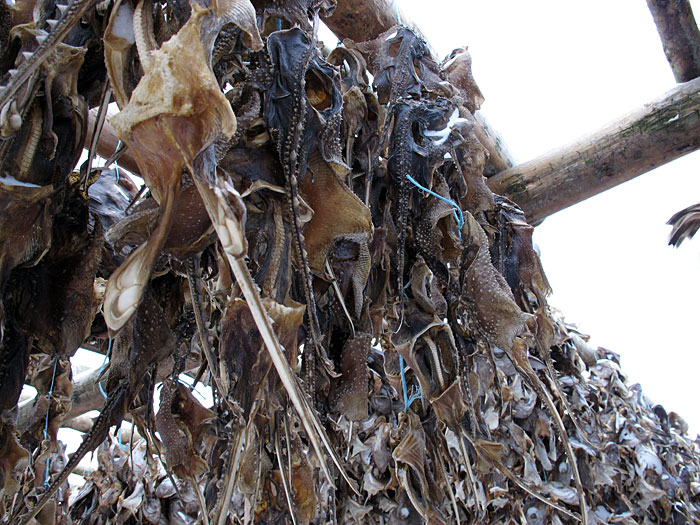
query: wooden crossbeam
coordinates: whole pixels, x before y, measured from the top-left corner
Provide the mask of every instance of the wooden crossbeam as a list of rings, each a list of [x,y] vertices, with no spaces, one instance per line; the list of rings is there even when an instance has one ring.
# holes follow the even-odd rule
[[[677,82],[686,82],[700,76],[700,34],[690,4],[688,0],[646,0],[658,30],[666,56],[670,64]]]
[[[115,152],[119,143],[119,139],[115,131],[106,119],[99,137],[97,148],[97,154],[106,159],[112,156]],[[120,157],[118,162],[119,166],[135,174],[139,174],[139,169],[135,160],[128,150]],[[88,118],[88,132],[84,144],[85,149],[89,149],[92,139],[92,134],[94,127],[97,110],[96,109],[89,111]]]
[[[487,180],[492,191],[506,196],[521,206],[530,224],[538,224],[549,215],[581,201],[700,148],[700,77],[672,89],[659,98],[615,121],[602,129],[571,144],[549,152],[533,160],[502,172]]]
[[[99,368],[91,369],[73,378],[73,390],[71,398],[71,409],[65,418],[66,422],[82,416],[88,412],[101,409],[104,404],[105,398],[103,392],[107,382],[107,377],[103,370]],[[25,431],[32,422],[34,411],[33,398],[19,404],[17,415],[16,426],[20,433]],[[158,368],[155,382],[160,382],[169,376],[172,366],[172,361]],[[185,373],[194,377],[199,367],[198,363],[188,360],[185,366]],[[64,424],[70,428],[76,428],[68,424]]]
[[[381,34],[397,24],[402,23],[420,34],[419,28],[402,13],[396,2],[389,0],[338,0],[336,8],[331,17],[324,19],[324,23],[341,39],[349,38],[356,42],[360,42],[375,39]]]

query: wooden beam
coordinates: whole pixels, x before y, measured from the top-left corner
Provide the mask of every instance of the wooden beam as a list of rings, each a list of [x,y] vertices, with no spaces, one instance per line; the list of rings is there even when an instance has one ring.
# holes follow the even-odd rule
[[[330,17],[324,19],[324,23],[329,27],[340,40],[348,38],[358,42],[374,39],[400,22],[423,36],[416,24],[405,17],[394,0],[338,0],[336,9]],[[484,116],[477,112],[477,121],[475,127],[475,133],[489,153],[489,157],[485,171],[489,173],[494,173],[514,165],[513,159],[499,134],[489,126]],[[427,42],[434,59],[439,63],[439,58]]]
[[[99,387],[98,380],[101,370],[95,369],[83,373],[74,379],[74,387],[71,400],[72,404],[71,410],[65,419],[68,420],[82,415],[92,410],[98,410],[104,405],[104,398]],[[19,405],[16,425],[18,430],[22,432],[30,425],[32,415],[34,411],[33,403],[33,399]],[[103,388],[106,384],[106,376],[102,380]]]
[[[647,104],[598,131],[562,148],[547,153],[533,160],[502,172],[488,179],[487,184],[495,192],[506,196],[521,206],[530,224],[538,224],[547,216],[642,174],[700,148],[700,77],[675,88],[656,100]]]
[[[99,137],[97,149],[97,154],[106,159],[112,156],[115,152],[119,143],[119,139],[115,131],[106,119]],[[134,158],[127,149],[121,156],[118,161],[119,166],[135,174],[139,175],[139,169]],[[88,132],[84,144],[84,148],[89,149],[92,138],[92,134],[94,127],[97,110],[93,108],[88,115]]]
[[[660,35],[664,51],[669,62],[677,82],[686,82],[700,76],[700,34],[690,5],[689,0],[646,0]]]
[[[488,177],[514,166],[514,161],[512,156],[499,133],[491,127],[489,123],[480,111],[476,111],[474,115],[476,122],[474,129],[477,138],[489,153],[489,159],[484,168],[484,175]]]
[[[402,23],[420,33],[417,27],[411,21],[407,20],[394,0],[338,0],[336,8],[329,18],[324,19],[324,23],[341,39],[349,38],[356,42],[361,42],[374,39],[395,25]]]
[[[82,416],[88,412],[101,409],[104,404],[105,398],[99,385],[98,380],[102,370],[99,368],[86,371],[73,379],[74,388],[71,399],[72,403],[71,409],[65,418],[65,422]],[[29,399],[19,405],[16,426],[20,433],[24,431],[31,422],[31,418],[34,411],[34,399]],[[160,382],[170,375],[172,368],[172,359],[170,359],[157,368],[156,382]],[[184,373],[194,377],[199,368],[199,364],[189,359],[186,364]],[[100,382],[105,390],[107,381],[106,372]]]

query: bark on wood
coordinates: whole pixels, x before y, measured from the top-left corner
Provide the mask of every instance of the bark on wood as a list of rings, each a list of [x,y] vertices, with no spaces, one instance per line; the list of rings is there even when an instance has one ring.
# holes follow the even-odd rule
[[[700,34],[690,4],[688,0],[646,0],[656,24],[666,56],[670,64],[677,82],[685,82],[700,76]]]
[[[349,38],[357,42],[361,42],[375,38],[400,22],[412,29],[422,36],[419,28],[410,20],[406,18],[394,1],[390,0],[339,0],[336,8],[331,17],[324,19],[325,24],[341,39]],[[489,126],[483,115],[478,115],[475,130],[477,136],[489,153],[489,158],[485,169],[485,173],[495,173],[514,165],[513,160],[498,133]],[[434,50],[430,48],[435,59],[440,61]]]
[[[547,216],[700,148],[700,77],[675,88],[658,99],[627,115],[602,129],[571,144],[550,152],[533,160],[500,173],[487,180],[492,191],[506,196],[520,205],[531,224],[538,224]]]

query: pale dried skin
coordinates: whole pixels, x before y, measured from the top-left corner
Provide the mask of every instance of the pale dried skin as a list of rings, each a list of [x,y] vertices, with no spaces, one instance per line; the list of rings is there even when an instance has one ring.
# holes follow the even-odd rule
[[[362,316],[364,302],[364,295],[371,268],[371,256],[369,252],[368,241],[370,237],[369,233],[337,235],[329,252],[328,257],[340,290],[345,300],[352,308],[352,314],[358,321]]]
[[[371,334],[357,334],[354,338],[347,341],[343,347],[341,367],[340,368],[342,376],[336,391],[335,410],[343,414],[351,421],[358,421],[366,418],[368,414],[368,378],[367,359],[371,342]]]
[[[322,271],[324,262],[333,241],[338,237],[349,234],[371,234],[373,230],[369,209],[348,188],[335,174],[328,163],[324,161],[319,153],[312,153],[309,159],[309,171],[300,188],[302,196],[314,212],[313,217],[305,229],[304,236],[309,256],[309,266],[316,271]]]
[[[355,44],[348,40],[349,47],[358,49],[367,59],[369,68],[375,78],[374,83],[376,87],[380,103],[384,104],[388,102],[393,104],[399,96],[421,96],[422,87],[432,91],[438,89],[441,81],[438,75],[438,66],[432,58],[427,47],[420,37],[404,26],[395,26],[380,35],[374,40]]]
[[[447,314],[447,304],[439,288],[436,278],[423,259],[419,257],[411,270],[411,289],[414,297],[418,305],[427,313],[436,315],[442,318]]]
[[[234,387],[231,392],[232,398],[242,407],[244,418],[248,418],[259,389],[264,388],[272,363],[264,347],[264,342],[259,332],[253,316],[245,301],[237,299],[229,304],[223,322],[219,353],[229,381]],[[296,361],[297,336],[298,330],[301,325],[305,309],[304,305],[284,306],[270,299],[264,299],[264,306],[273,323],[278,340],[287,353],[286,358],[290,364]]]
[[[1,489],[0,494],[4,495],[14,493],[18,487],[18,483],[15,479],[15,473],[24,470],[29,460],[29,452],[19,444],[13,424],[2,423],[0,426],[0,485]]]
[[[465,212],[465,227],[463,231],[463,235],[468,243],[469,249],[473,251],[472,260],[463,271],[462,279],[465,291],[475,304],[476,315],[482,328],[492,343],[504,349],[512,348],[514,338],[520,333],[524,325],[524,315],[513,300],[513,296],[503,276],[496,271],[491,262],[486,235],[471,214]]]
[[[207,463],[200,455],[203,434],[206,430],[206,424],[214,418],[214,414],[200,405],[181,383],[168,382],[163,384],[161,392],[161,405],[156,416],[156,425],[165,446],[166,463],[169,469],[178,476],[196,479],[208,468]]]
[[[133,153],[139,166],[141,174],[161,207],[162,215],[158,226],[147,242],[140,246],[109,280],[104,302],[105,319],[111,330],[119,330],[135,311],[156,260],[170,230],[183,166],[191,172],[194,158],[214,141],[220,133],[230,136],[235,132],[236,121],[230,105],[220,90],[208,63],[208,57],[200,37],[201,26],[210,14],[208,10],[195,6],[191,17],[178,33],[157,50],[150,51],[142,60],[146,69],[145,74],[132,94],[128,104],[112,120],[115,130]]]
[[[440,74],[444,78],[451,84],[458,89],[467,102],[468,109],[472,113],[480,109],[481,104],[484,102],[484,98],[473,77],[471,69],[471,56],[466,46],[455,50],[451,52],[440,66]]]

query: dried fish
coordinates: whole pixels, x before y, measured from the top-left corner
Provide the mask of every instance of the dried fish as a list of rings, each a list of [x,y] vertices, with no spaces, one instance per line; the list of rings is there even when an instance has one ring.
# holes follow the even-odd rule
[[[237,0],[95,3],[76,0],[68,6],[21,0],[11,7],[0,1],[0,77],[9,84],[0,91],[0,473],[0,513],[12,522],[135,523],[516,523],[694,523],[700,516],[700,447],[679,415],[648,402],[638,386],[629,386],[616,354],[591,345],[548,306],[550,287],[532,241],[532,229],[516,205],[489,190],[483,179],[487,152],[475,136],[473,114],[484,100],[472,77],[467,48],[456,50],[439,65],[419,36],[400,25],[367,42],[344,41],[324,59],[313,29],[336,5],[330,0],[263,1]],[[146,185],[138,196],[122,168],[77,166],[87,130],[87,108],[106,101],[111,90],[120,111],[109,118]],[[81,345],[106,353],[102,369],[72,376],[69,359]],[[69,426],[88,430],[76,454],[65,459],[59,429]],[[674,243],[693,235],[695,207],[675,216]],[[92,427],[69,419],[104,402]],[[74,498],[65,480],[73,471],[86,481]],[[78,462],[97,448],[97,466]],[[23,384],[36,388],[36,399],[28,402]]]

